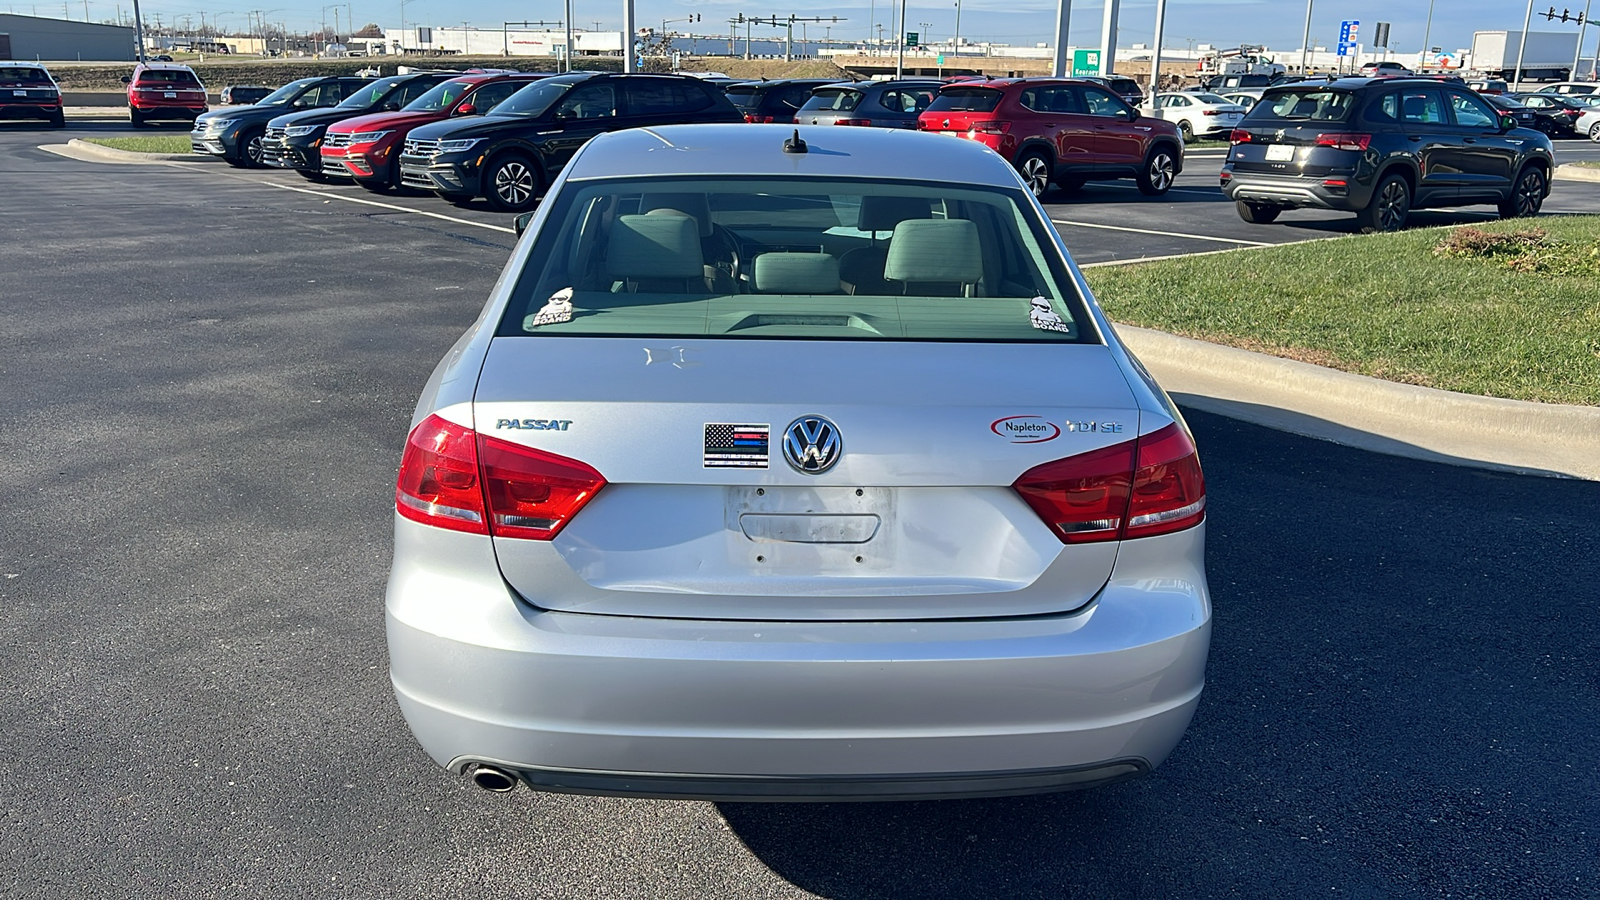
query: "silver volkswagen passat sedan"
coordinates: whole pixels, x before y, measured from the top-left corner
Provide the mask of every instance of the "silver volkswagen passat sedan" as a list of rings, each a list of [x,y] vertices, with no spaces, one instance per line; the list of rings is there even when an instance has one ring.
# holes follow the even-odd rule
[[[1043,212],[1005,160],[977,143],[897,130],[706,125],[624,130],[589,141],[549,190],[477,321],[440,362],[423,390],[401,460],[387,616],[392,682],[409,727],[436,762],[488,789],[733,800],[905,799],[1010,795],[1093,786],[1149,772],[1180,742],[1201,695],[1212,620],[1204,566],[1205,488],[1193,438],[1168,397],[1120,343]]]

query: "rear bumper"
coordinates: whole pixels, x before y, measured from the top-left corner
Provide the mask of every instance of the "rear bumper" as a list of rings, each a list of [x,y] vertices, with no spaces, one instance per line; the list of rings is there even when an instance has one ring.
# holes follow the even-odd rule
[[[488,541],[399,520],[387,605],[391,676],[401,709],[421,745],[438,763],[460,773],[480,763],[506,767],[537,788],[567,792],[716,799],[895,799],[1016,794],[1083,787],[1137,775],[1159,765],[1179,742],[1199,701],[1209,644],[1210,608],[1203,567],[1204,528],[1123,544],[1115,573],[1096,601],[1074,614],[1003,619],[881,622],[738,622],[572,614],[542,611],[519,599],[501,579]]]
[[[1294,208],[1313,208],[1352,212],[1364,209],[1370,200],[1372,185],[1363,183],[1352,177],[1345,177],[1347,187],[1340,189],[1324,186],[1322,178],[1306,178],[1291,176],[1275,176],[1225,171],[1230,177],[1224,178],[1222,186],[1225,194],[1231,200]]]
[[[167,105],[138,105],[130,107],[130,111],[146,121],[165,120],[185,120],[192,121],[200,115],[208,110],[207,105],[191,106]]]
[[[47,103],[41,101],[0,103],[0,120],[35,119],[48,121],[57,119],[64,114],[63,107],[59,101],[54,101]]]

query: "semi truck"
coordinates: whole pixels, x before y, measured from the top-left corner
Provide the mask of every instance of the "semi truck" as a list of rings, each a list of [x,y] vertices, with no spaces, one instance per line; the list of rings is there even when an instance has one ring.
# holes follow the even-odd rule
[[[1509,81],[1563,81],[1570,79],[1573,60],[1577,50],[1578,32],[1529,32],[1523,49],[1521,31],[1479,31],[1474,33],[1469,64],[1470,71],[1481,77]],[[1520,48],[1523,56],[1520,78],[1516,70]]]

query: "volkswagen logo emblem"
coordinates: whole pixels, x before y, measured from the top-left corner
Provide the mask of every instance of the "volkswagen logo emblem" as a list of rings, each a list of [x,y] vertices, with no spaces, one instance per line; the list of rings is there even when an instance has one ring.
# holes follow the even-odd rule
[[[829,419],[819,416],[803,416],[790,423],[785,430],[783,441],[784,458],[796,470],[804,474],[815,475],[829,470],[838,460],[842,453],[842,444],[837,427]]]

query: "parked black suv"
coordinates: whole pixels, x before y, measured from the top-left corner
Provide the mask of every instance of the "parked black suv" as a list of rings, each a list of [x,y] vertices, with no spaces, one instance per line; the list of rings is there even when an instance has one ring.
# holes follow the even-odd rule
[[[1538,131],[1519,127],[1463,85],[1424,78],[1348,78],[1324,83],[1308,82],[1270,88],[1231,134],[1232,145],[1220,176],[1223,188],[1245,222],[1270,223],[1285,209],[1308,207],[1355,212],[1362,232],[1393,231],[1403,227],[1411,209],[1497,203],[1501,217],[1535,216],[1549,192],[1554,163],[1551,141]]]
[[[643,126],[702,123],[736,123],[743,118],[716,86],[690,76],[632,74],[575,73],[543,79],[518,91],[483,117],[449,120],[418,127],[409,134],[400,157],[401,185],[430,190],[457,204],[481,195],[500,211],[519,212],[532,208],[574,153],[589,139],[601,133]]]
[[[290,82],[254,105],[222,108],[198,115],[190,135],[192,152],[223,157],[230,165],[238,167],[258,167],[262,165],[262,140],[268,122],[273,118],[298,110],[332,107],[371,82],[365,77],[312,77]]]
[[[399,110],[440,83],[458,77],[461,72],[422,72],[376,79],[361,86],[334,107],[309,109],[278,116],[269,121],[262,139],[261,159],[265,165],[293,169],[310,180],[324,180],[320,148],[329,125],[347,119],[371,113]]]

